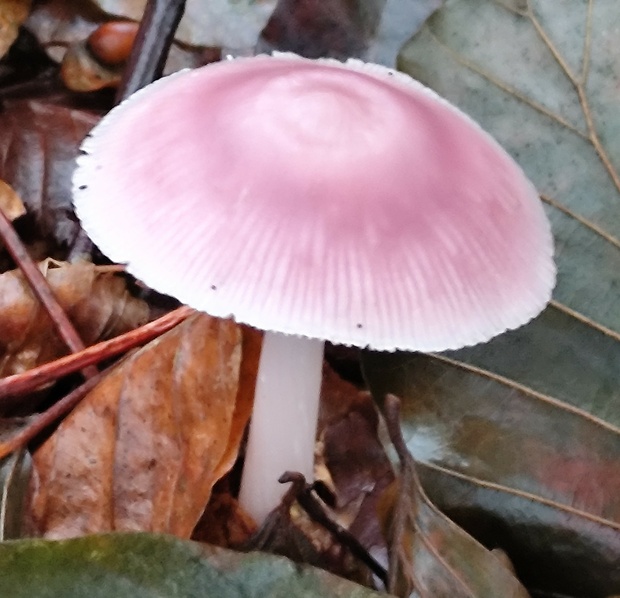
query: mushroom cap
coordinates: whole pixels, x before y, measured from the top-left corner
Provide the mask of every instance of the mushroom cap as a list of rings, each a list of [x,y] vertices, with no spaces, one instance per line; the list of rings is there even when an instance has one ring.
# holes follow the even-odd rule
[[[154,289],[215,316],[231,317],[258,328],[384,350],[444,350],[475,344],[527,322],[545,307],[555,282],[552,234],[536,190],[510,156],[470,118],[420,83],[397,71],[359,61],[309,60],[289,54],[234,59],[173,75],[151,84],[112,110],[84,141],[74,177],[74,203],[85,230],[104,253]]]

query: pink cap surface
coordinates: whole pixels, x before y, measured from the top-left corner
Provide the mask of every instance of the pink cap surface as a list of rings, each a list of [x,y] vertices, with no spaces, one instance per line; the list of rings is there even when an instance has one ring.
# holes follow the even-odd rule
[[[258,328],[384,350],[401,349],[435,351],[479,343],[532,319],[548,302],[555,280],[551,231],[536,191],[509,155],[471,119],[421,84],[398,72],[357,61],[307,60],[288,54],[237,59],[179,73],[148,86],[110,112],[85,140],[74,179],[74,204],[85,229],[102,251],[148,285],[215,316],[230,317]]]

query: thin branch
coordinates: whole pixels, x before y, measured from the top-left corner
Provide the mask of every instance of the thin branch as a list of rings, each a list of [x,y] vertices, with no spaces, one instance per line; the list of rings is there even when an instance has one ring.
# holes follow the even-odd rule
[[[99,373],[98,373],[48,409],[46,411],[35,417],[18,432],[3,442],[0,442],[0,459],[20,448],[25,446],[41,432],[72,410],[109,372],[113,366]]]
[[[295,497],[297,501],[311,519],[325,528],[344,546],[349,549],[352,555],[364,563],[381,581],[387,588],[387,572],[369,553],[361,543],[347,530],[330,518],[320,503],[312,494],[312,485],[307,484],[304,476],[300,473],[286,471],[279,479],[279,483],[292,483],[295,490]]]
[[[0,237],[3,241],[8,251],[22,272],[33,292],[49,315],[58,333],[70,351],[75,352],[83,350],[85,346],[42,273],[27,251],[4,212],[0,208]],[[90,366],[83,370],[84,376],[88,378],[97,374],[97,368]]]
[[[139,27],[131,53],[115,98],[117,104],[121,102],[140,89],[162,76],[164,65],[178,25],[184,13],[186,0],[149,0]],[[71,248],[69,261],[73,262],[77,259],[81,259],[92,254],[93,244],[81,227]]]
[[[91,346],[77,353],[69,355],[19,374],[13,375],[0,379],[0,404],[6,397],[13,397],[33,392],[42,386],[74,372],[86,366],[98,363],[105,359],[109,359],[145,343],[161,335],[180,323],[195,312],[187,306],[183,306],[141,327],[111,339]]]
[[[139,27],[129,60],[116,96],[117,104],[135,92],[158,78],[162,75],[164,65],[178,25],[183,16],[186,0],[149,0]]]

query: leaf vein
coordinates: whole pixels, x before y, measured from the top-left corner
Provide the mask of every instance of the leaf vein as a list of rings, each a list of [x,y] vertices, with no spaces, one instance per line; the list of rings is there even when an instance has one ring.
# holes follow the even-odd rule
[[[602,228],[596,224],[574,212],[556,200],[544,194],[540,195],[542,201],[555,208],[577,221],[581,224],[594,232],[616,248],[620,249],[620,240],[608,233]]]
[[[524,384],[515,381],[505,376],[490,371],[484,368],[442,355],[438,354],[429,354],[435,359],[444,363],[483,377],[518,391],[532,398],[546,403],[564,411],[567,411],[615,434],[620,434],[620,428],[580,408],[541,392],[535,390]]]
[[[456,471],[431,462],[424,462],[423,465],[428,468],[465,481],[471,484],[480,486],[484,488],[512,495],[556,509],[571,515],[585,519],[611,529],[620,531],[620,523],[605,518],[541,496],[530,492],[520,490],[465,474]]]
[[[430,34],[436,43],[449,54],[458,63],[486,80],[501,90],[527,105],[534,110],[555,121],[585,140],[590,140],[590,136],[573,125],[561,116],[552,111],[541,104],[531,99],[514,87],[496,77],[473,62],[465,58],[440,40],[432,31]]]

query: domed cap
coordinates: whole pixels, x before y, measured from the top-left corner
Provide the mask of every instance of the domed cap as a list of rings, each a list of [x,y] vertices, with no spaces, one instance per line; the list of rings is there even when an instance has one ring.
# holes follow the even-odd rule
[[[148,86],[111,111],[86,139],[74,179],[76,211],[86,231],[101,250],[151,287],[212,315],[233,318],[258,328],[384,350],[445,350],[482,342],[535,316],[549,300],[555,277],[551,231],[536,190],[508,154],[471,119],[423,85],[396,71],[358,61],[308,60],[289,54],[234,59],[175,74]]]

